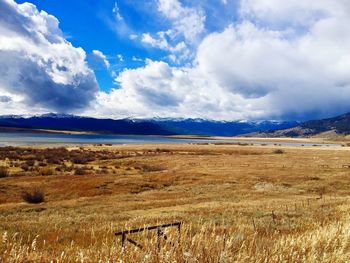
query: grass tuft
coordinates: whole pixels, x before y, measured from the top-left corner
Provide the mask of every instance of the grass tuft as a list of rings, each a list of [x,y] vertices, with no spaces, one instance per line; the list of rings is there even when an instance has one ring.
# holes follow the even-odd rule
[[[26,191],[22,193],[22,199],[28,203],[33,204],[37,204],[41,203],[45,201],[45,197],[44,192],[40,189],[37,188],[30,191]]]
[[[7,167],[0,167],[0,178],[4,178],[9,176],[9,172]]]

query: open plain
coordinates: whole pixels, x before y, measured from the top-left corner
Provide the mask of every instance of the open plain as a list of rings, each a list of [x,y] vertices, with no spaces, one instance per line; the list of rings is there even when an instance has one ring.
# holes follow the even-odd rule
[[[238,145],[213,145],[184,144],[180,145],[108,145],[58,148],[40,147],[0,147],[0,256],[0,262],[350,262],[350,147],[333,148]],[[117,231],[182,221],[180,242],[176,229],[165,229],[165,234],[158,241],[156,231],[147,231],[127,236],[142,245],[142,249],[128,242],[122,248],[120,238],[113,235]],[[29,202],[24,196],[36,192],[41,194],[43,199],[36,204]]]

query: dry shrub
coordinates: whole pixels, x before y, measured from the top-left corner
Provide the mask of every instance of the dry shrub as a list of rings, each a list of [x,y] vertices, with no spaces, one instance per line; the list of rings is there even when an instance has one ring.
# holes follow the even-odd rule
[[[34,204],[38,204],[43,202],[45,201],[45,197],[44,192],[40,189],[36,188],[30,191],[26,191],[22,193],[22,199],[28,203]]]
[[[277,149],[272,152],[275,154],[282,154],[285,152],[281,149]]]
[[[39,164],[37,164],[41,167],[43,167],[47,166],[47,163],[43,162],[39,162]]]
[[[53,170],[51,168],[45,167],[46,168],[42,168],[40,171],[40,175],[45,176],[53,175]]]
[[[62,170],[60,171],[71,172],[74,168],[74,166],[72,165],[69,166],[63,163],[64,164],[62,164],[60,169]]]
[[[51,157],[46,159],[46,160],[48,164],[61,164],[62,160],[61,159],[56,157],[50,156]]]
[[[78,167],[74,169],[74,174],[77,175],[84,175],[88,174],[87,168],[86,170],[84,167]]]
[[[92,151],[77,150],[73,150],[69,152],[69,154],[68,159],[72,162],[76,164],[85,164],[89,162],[96,160],[96,152]]]
[[[315,189],[317,194],[319,195],[319,198],[321,198],[325,195],[326,191],[326,187],[324,186],[320,187],[318,187]]]
[[[4,166],[0,167],[0,178],[4,178],[9,176],[9,172],[7,167],[2,167]]]
[[[62,166],[57,166],[55,169],[55,171],[60,172],[64,172],[64,169],[62,169]]]
[[[105,168],[101,169],[97,172],[100,174],[104,174],[105,175],[109,173],[109,170]]]
[[[172,152],[168,149],[166,149],[156,148],[156,152],[161,153],[167,153]]]
[[[103,155],[103,154],[99,156],[99,160],[107,160],[111,158],[107,155]]]
[[[144,164],[144,165],[141,166],[141,168],[143,171],[144,172],[156,172],[165,170],[165,168],[160,166],[152,166]]]
[[[30,168],[26,163],[22,163],[24,164],[21,164],[21,169],[24,171],[29,171],[29,167]]]
[[[26,165],[30,166],[34,166],[35,162],[35,160],[33,159],[28,159],[27,161],[26,159],[26,163],[25,161]]]
[[[77,155],[79,156],[75,156],[70,159],[73,162],[71,163],[78,164],[85,164],[89,162],[89,161],[85,156],[81,156]]]

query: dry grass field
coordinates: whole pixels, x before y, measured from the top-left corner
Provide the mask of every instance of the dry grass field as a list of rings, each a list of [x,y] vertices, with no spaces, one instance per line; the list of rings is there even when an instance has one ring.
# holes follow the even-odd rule
[[[0,262],[319,262],[350,262],[350,147],[335,148],[222,145],[145,145],[111,146],[101,146],[58,148],[0,148]],[[146,231],[139,234],[131,234],[127,236],[142,245],[142,250],[127,241],[122,249],[120,238],[113,235],[117,231],[174,222],[183,221],[180,242],[176,228],[164,229],[168,239],[160,238],[160,250],[157,244],[157,231]],[[28,203],[28,197],[36,191],[40,194],[38,204]]]

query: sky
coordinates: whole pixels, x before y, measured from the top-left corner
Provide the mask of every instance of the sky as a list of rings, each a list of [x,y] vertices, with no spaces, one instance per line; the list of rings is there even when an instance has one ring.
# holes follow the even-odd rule
[[[350,1],[346,0],[172,0],[101,0],[97,1],[81,0],[20,1],[0,0],[0,115],[17,114],[31,115],[52,112],[107,118],[200,118],[220,120],[304,120],[335,116],[350,111]]]

